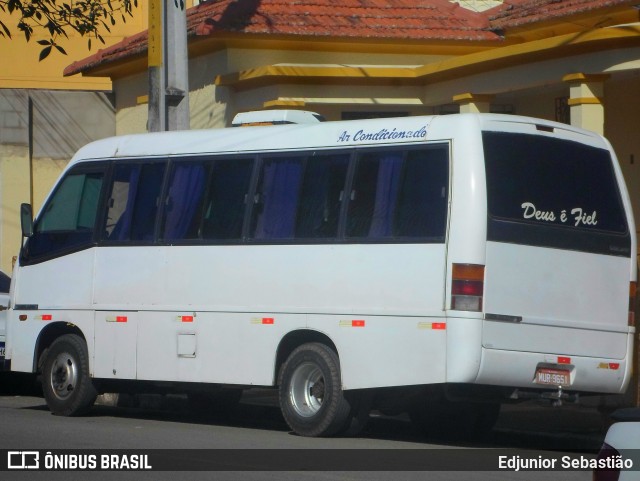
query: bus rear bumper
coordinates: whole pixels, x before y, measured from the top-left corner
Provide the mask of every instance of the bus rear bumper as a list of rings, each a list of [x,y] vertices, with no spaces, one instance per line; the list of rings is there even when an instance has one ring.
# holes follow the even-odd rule
[[[483,348],[481,365],[475,383],[510,387],[529,390],[555,390],[559,388],[564,391],[591,393],[612,394],[624,393],[629,383],[631,362],[628,358],[622,359],[611,359],[566,355],[498,350]]]

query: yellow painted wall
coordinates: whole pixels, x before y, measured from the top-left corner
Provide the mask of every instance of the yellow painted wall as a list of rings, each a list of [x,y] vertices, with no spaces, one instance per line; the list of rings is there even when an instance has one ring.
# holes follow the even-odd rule
[[[88,49],[88,37],[83,37],[72,31],[67,32],[69,38],[62,38],[58,41],[68,54],[64,56],[54,51],[43,61],[38,60],[42,47],[36,41],[50,38],[43,33],[35,31],[30,41],[26,41],[23,34],[15,29],[19,16],[0,11],[0,20],[8,26],[12,34],[12,38],[0,37],[0,88],[39,89],[90,90],[110,91],[112,86],[110,79],[101,77],[83,77],[79,75],[63,78],[62,71],[73,62],[94,54],[99,50],[116,43],[127,37],[145,30],[148,24],[148,0],[138,0],[138,6],[133,8],[133,16],[125,16],[126,22],[122,22],[119,14],[115,15],[116,25],[111,27],[111,32],[101,31],[105,44],[92,37],[92,49]],[[186,7],[189,8],[194,5],[194,0],[186,0]]]
[[[28,150],[26,147],[12,146],[0,146],[0,269],[10,275],[12,267],[12,258],[18,254],[20,248],[21,232],[19,213],[21,203],[30,203],[30,174]],[[34,189],[33,202],[34,213],[38,212],[42,206],[45,199],[66,165],[67,161],[48,159],[33,159],[33,185]]]
[[[15,29],[19,16],[0,11],[0,18],[11,30],[13,38],[0,37],[0,88],[42,89],[91,90],[111,90],[111,81],[107,78],[75,77],[63,78],[62,71],[72,62],[96,53],[99,49],[117,42],[128,36],[146,29],[147,21],[147,0],[138,0],[138,8],[134,8],[133,17],[126,17],[126,23],[122,23],[118,15],[116,15],[117,24],[111,28],[111,32],[101,32],[106,44],[105,46],[98,39],[92,39],[92,49],[88,50],[87,43],[88,37],[82,37],[74,32],[68,32],[69,39],[61,38],[59,42],[69,55],[63,55],[54,51],[44,61],[39,61],[39,54],[42,48],[36,41],[49,38],[41,32],[35,32],[29,43],[25,40],[23,34]]]
[[[29,172],[28,151],[26,147],[8,146],[0,146],[0,265],[0,269],[11,276],[12,262],[13,256],[17,255],[20,247],[21,235],[19,216],[20,203],[29,203]]]

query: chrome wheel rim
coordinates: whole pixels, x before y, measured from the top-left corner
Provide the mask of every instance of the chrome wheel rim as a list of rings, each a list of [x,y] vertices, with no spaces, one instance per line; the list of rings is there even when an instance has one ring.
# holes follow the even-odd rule
[[[60,400],[66,400],[71,396],[76,387],[79,376],[77,364],[71,355],[67,353],[60,353],[54,360],[52,365],[50,379],[50,385],[52,393]]]
[[[309,362],[305,362],[297,367],[293,373],[289,387],[289,395],[292,406],[298,415],[305,417],[310,417],[316,414],[321,408],[325,393],[325,384],[322,372],[316,364]]]

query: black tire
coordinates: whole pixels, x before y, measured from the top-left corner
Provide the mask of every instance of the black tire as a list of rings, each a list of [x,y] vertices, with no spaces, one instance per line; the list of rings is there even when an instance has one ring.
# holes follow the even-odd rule
[[[89,374],[89,362],[87,346],[84,340],[77,335],[67,334],[56,339],[49,348],[44,364],[42,375],[43,394],[49,408],[54,415],[71,416],[83,414],[92,406],[97,396],[97,392]]]
[[[331,436],[349,427],[351,408],[342,391],[339,360],[337,355],[331,348],[319,343],[309,343],[300,346],[293,351],[281,368],[279,380],[279,400],[282,413],[289,427],[299,435],[312,437]]]
[[[373,402],[373,390],[357,391],[346,391],[344,395],[351,408],[349,415],[346,420],[345,425],[336,433],[341,436],[350,437],[354,437],[358,435],[364,430],[368,423],[370,418],[370,414]]]

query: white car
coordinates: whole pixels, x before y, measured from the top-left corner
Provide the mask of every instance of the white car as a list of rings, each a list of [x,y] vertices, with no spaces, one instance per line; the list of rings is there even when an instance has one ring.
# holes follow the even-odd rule
[[[625,408],[613,413],[612,418],[617,422],[610,426],[598,456],[598,461],[601,467],[593,470],[593,481],[639,481],[640,475],[640,408]]]

